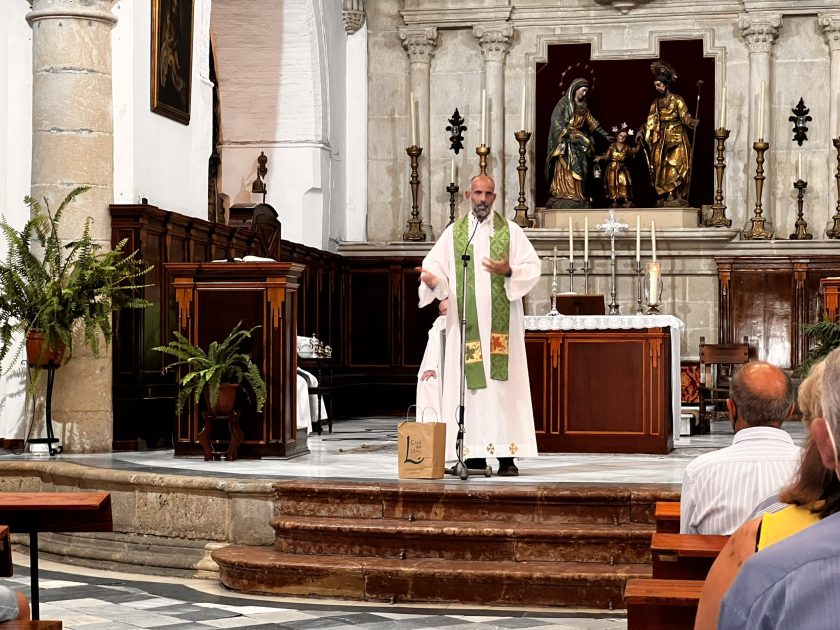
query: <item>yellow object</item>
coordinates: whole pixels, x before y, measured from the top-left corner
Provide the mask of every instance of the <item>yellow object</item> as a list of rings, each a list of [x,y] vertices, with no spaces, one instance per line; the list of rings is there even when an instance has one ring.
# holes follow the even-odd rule
[[[819,515],[810,511],[814,505],[801,506],[791,505],[775,513],[765,513],[762,518],[761,527],[757,547],[758,552],[814,524],[820,520]]]

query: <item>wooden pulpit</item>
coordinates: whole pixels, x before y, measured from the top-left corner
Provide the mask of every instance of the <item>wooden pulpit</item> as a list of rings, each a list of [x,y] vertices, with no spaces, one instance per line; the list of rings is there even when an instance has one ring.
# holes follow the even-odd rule
[[[308,452],[305,431],[298,435],[296,424],[297,327],[296,322],[298,288],[304,265],[296,263],[262,262],[206,262],[202,263],[168,263],[165,267],[177,304],[177,329],[194,343],[205,348],[213,341],[224,339],[239,321],[245,329],[261,326],[253,332],[250,347],[243,346],[258,366],[266,383],[267,396],[263,411],[258,413],[245,395],[239,395],[236,408],[241,412],[239,425],[245,436],[239,448],[239,457],[294,457]],[[190,404],[176,421],[175,455],[197,454],[203,452],[196,436],[203,425],[198,406]]]

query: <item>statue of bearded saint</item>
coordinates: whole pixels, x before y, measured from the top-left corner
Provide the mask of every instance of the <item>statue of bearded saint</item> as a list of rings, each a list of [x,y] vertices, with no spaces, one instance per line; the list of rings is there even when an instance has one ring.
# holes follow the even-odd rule
[[[590,83],[585,79],[575,79],[553,110],[551,118],[545,174],[550,187],[550,196],[546,208],[589,208],[589,198],[586,191],[589,178],[592,159],[595,153],[594,137],[596,133],[611,142],[613,138],[601,126],[589,111],[586,99]]]
[[[683,98],[671,92],[671,88],[677,77],[673,68],[666,63],[658,61],[651,64],[651,70],[655,78],[654,85],[657,95],[650,108],[646,122],[637,133],[637,140],[643,141],[652,184],[658,197],[657,206],[684,207],[688,205],[687,200],[691,166],[691,146],[688,136],[688,129],[695,129],[699,124],[699,120],[692,117]]]

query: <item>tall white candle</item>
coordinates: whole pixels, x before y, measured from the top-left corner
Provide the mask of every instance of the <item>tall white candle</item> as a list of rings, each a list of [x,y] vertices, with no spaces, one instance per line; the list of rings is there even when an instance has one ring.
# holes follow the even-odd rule
[[[526,88],[524,85],[522,89],[521,110],[521,115],[520,130],[525,131],[526,127],[525,128],[526,120]]]
[[[588,262],[589,258],[588,239],[588,216],[586,216],[584,224],[584,262]]]
[[[486,145],[487,134],[487,130],[486,101],[486,90],[482,88],[481,122],[481,144]]]
[[[572,263],[574,259],[573,234],[572,229],[573,231],[573,223],[571,215],[569,218],[569,262]]]
[[[454,158],[451,161],[451,183],[454,183],[456,180],[456,166]]]
[[[722,90],[722,95],[720,105],[720,119],[719,128],[725,128],[725,120],[726,98],[726,94],[727,88],[724,83]]]
[[[802,156],[801,149],[798,153],[798,163],[797,178],[798,180],[802,180]]]
[[[411,142],[412,146],[417,146],[417,117],[416,104],[414,95],[413,90],[410,94],[410,102],[411,124]]]
[[[760,90],[759,99],[759,107],[758,130],[758,139],[763,141],[764,115],[765,87],[765,81],[762,81]]]
[[[641,242],[640,233],[640,217],[641,216],[637,215],[636,220],[636,263],[640,262],[640,240]]]
[[[652,257],[652,261],[656,263],[656,245],[655,220],[651,220],[651,235]]]

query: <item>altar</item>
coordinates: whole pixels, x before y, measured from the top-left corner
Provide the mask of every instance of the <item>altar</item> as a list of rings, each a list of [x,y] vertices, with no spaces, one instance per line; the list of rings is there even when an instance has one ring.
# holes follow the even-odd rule
[[[680,400],[680,337],[684,323],[672,315],[565,316],[526,316],[526,348],[539,452],[600,452],[665,454],[672,450],[675,438],[679,438]]]

